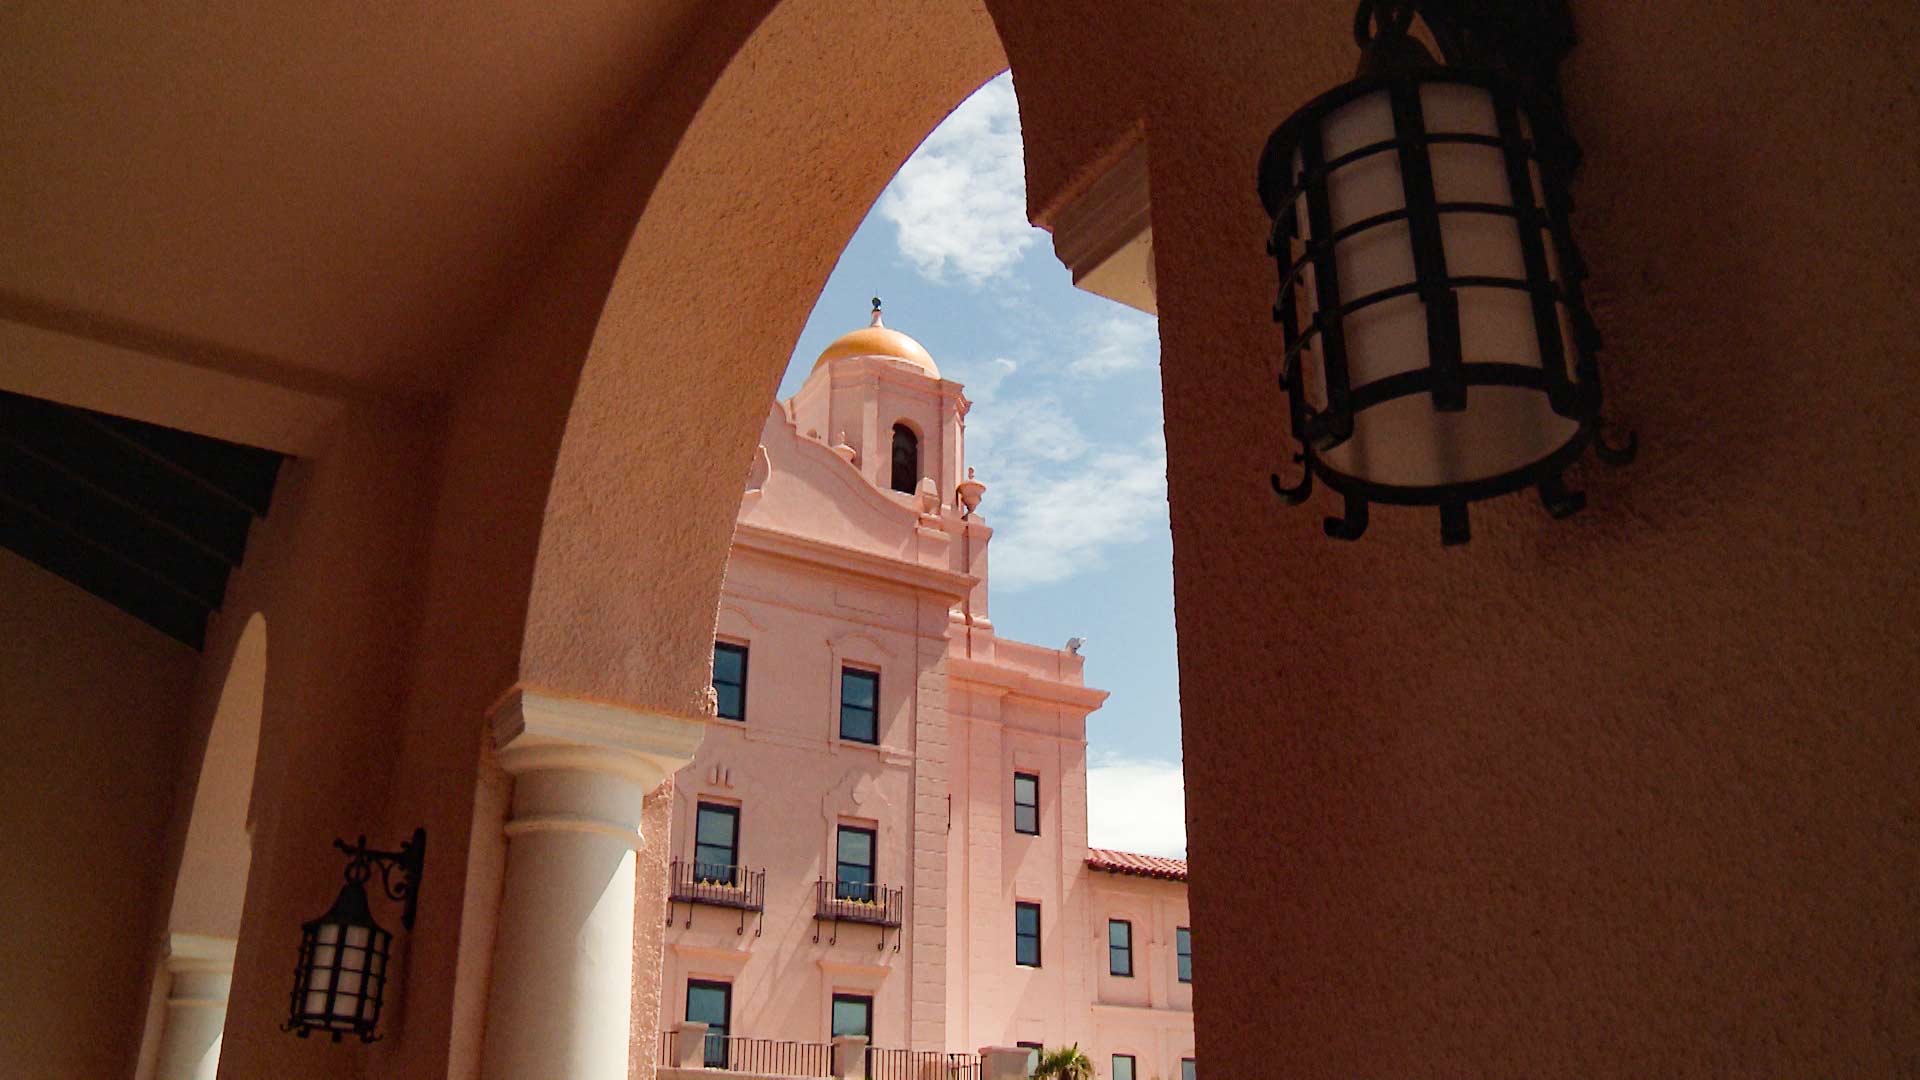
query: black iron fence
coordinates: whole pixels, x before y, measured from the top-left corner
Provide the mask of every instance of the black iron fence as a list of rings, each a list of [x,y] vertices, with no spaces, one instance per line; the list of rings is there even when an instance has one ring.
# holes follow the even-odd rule
[[[902,925],[904,913],[904,887],[836,881],[822,878],[817,883],[817,900],[816,919],[865,923],[896,928]]]
[[[709,1033],[702,1048],[701,1063],[705,1068],[736,1072],[791,1077],[830,1077],[832,1073],[832,1054],[830,1044],[767,1039]],[[660,1033],[658,1066],[674,1068],[679,1060],[679,1031],[667,1030]]]
[[[697,903],[759,911],[764,910],[766,870],[734,865],[720,865],[675,858],[670,867],[670,901],[682,903]]]
[[[866,1080],[981,1080],[981,1061],[977,1054],[871,1048],[867,1051]]]
[[[692,927],[694,905],[706,905],[734,909],[740,913],[736,933],[743,934],[748,913],[756,913],[760,921],[756,923],[756,937],[761,935],[764,919],[766,870],[734,865],[722,865],[676,858],[671,862],[666,925],[672,926],[681,905],[685,905],[685,926]]]

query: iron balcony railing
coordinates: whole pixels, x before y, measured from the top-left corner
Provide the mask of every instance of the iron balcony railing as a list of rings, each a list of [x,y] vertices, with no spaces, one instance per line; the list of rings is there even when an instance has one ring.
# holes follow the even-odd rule
[[[903,887],[822,879],[818,879],[816,919],[864,923],[893,928],[901,927],[904,913],[904,892]]]
[[[866,1059],[866,1080],[981,1080],[981,1061],[977,1054],[869,1048]]]
[[[667,925],[671,926],[675,918],[675,905],[688,904],[684,926],[692,925],[692,906],[698,904],[736,909],[742,913],[737,933],[744,934],[745,912],[764,913],[766,870],[733,865],[720,865],[675,858],[670,867],[669,909],[667,915]],[[757,927],[756,936],[762,931]]]
[[[702,1048],[703,1067],[714,1070],[786,1077],[823,1078],[833,1076],[832,1044],[708,1034]],[[982,1080],[981,1061],[976,1054],[877,1048],[867,1048],[863,1069],[866,1080]],[[671,1068],[678,1060],[679,1032],[671,1029],[659,1032],[659,1066]]]
[[[710,1033],[706,1036],[701,1059],[705,1068],[735,1072],[792,1077],[832,1077],[832,1049],[830,1044],[768,1039]],[[673,1067],[678,1060],[678,1032],[673,1029],[660,1032],[658,1066]]]

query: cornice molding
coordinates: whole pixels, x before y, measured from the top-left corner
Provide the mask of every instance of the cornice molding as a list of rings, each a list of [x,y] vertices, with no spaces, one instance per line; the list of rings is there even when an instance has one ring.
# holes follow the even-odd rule
[[[1137,136],[1100,174],[1054,213],[1051,228],[1056,256],[1070,271],[1076,287],[1151,314],[1157,314],[1156,285],[1152,255],[1152,235],[1147,148],[1143,134]]]
[[[947,661],[949,677],[956,682],[991,689],[1007,695],[1094,709],[1100,707],[1110,695],[1108,691],[1045,678],[1022,670],[1005,667],[984,661],[951,656]]]
[[[742,521],[735,526],[734,545],[743,549],[927,592],[956,603],[971,591],[976,580],[970,575],[909,562],[893,557],[802,536]]]

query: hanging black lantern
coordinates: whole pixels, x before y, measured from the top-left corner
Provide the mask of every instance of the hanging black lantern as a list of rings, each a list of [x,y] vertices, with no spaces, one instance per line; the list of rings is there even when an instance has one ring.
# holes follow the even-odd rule
[[[404,901],[402,925],[412,929],[425,844],[425,829],[418,829],[397,853],[368,850],[363,835],[354,846],[337,840],[334,845],[350,856],[343,887],[328,912],[304,924],[288,1019],[282,1028],[307,1038],[315,1031],[330,1033],[334,1042],[351,1033],[367,1043],[374,1040],[387,982],[392,935],[373,920],[365,885],[378,865],[384,892],[392,899]]]
[[[1569,229],[1568,179],[1579,154],[1567,136],[1551,76],[1572,38],[1564,4],[1553,0],[1362,0],[1354,28],[1363,53],[1359,77],[1309,102],[1275,130],[1260,161],[1259,192],[1273,223],[1269,247],[1281,275],[1275,314],[1286,344],[1281,376],[1304,477],[1275,489],[1292,505],[1308,498],[1314,476],[1345,497],[1345,516],[1326,520],[1327,535],[1352,540],[1365,532],[1369,502],[1438,507],[1444,544],[1469,539],[1467,503],[1532,487],[1555,518],[1579,511],[1585,497],[1566,488],[1562,473],[1592,444],[1603,459],[1624,464],[1634,445],[1613,449],[1600,439],[1599,336],[1580,291],[1585,270]],[[1417,12],[1449,61],[1443,66],[1409,32]]]

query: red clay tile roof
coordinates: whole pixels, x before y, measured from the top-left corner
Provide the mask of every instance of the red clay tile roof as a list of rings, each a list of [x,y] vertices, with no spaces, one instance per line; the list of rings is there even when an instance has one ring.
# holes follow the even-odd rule
[[[1182,860],[1103,849],[1089,848],[1087,863],[1089,869],[1169,880],[1187,881],[1187,863]]]

